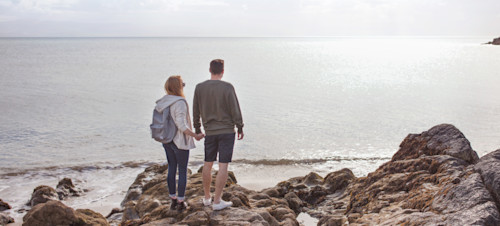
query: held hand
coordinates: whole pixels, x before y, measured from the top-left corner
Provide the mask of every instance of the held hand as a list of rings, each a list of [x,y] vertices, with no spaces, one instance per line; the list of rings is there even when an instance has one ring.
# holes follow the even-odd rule
[[[244,136],[244,133],[243,132],[239,132],[238,135],[238,140],[242,140]]]
[[[198,133],[200,134],[196,134],[195,138],[198,142],[199,141],[205,137],[206,136],[202,133]]]

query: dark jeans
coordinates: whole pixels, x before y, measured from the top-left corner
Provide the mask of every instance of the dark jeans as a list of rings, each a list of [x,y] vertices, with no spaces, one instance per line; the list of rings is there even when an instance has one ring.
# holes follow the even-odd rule
[[[184,197],[186,188],[187,180],[187,166],[189,158],[189,150],[184,150],[178,149],[176,145],[172,142],[167,144],[163,144],[166,154],[168,162],[168,172],[167,179],[169,194],[174,196],[176,193],[176,175],[177,167],[179,170],[178,193],[178,197]]]

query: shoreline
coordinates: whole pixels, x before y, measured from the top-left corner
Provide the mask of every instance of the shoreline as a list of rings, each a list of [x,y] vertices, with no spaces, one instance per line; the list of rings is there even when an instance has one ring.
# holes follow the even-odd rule
[[[78,170],[73,170],[69,175],[61,172],[48,178],[43,178],[37,177],[39,182],[31,182],[30,185],[24,185],[32,188],[25,189],[23,195],[19,195],[13,200],[6,197],[0,197],[5,201],[11,204],[13,208],[8,214],[14,218],[16,223],[8,225],[18,225],[27,211],[22,213],[17,213],[16,210],[28,208],[24,205],[32,193],[34,188],[39,185],[45,185],[53,187],[64,177],[70,177],[74,182],[76,187],[83,189],[89,189],[88,192],[83,193],[81,197],[71,197],[61,202],[70,207],[76,209],[90,209],[103,215],[106,216],[111,212],[113,208],[119,208],[122,201],[126,194],[128,188],[133,182],[136,176],[146,168],[154,164],[163,164],[163,162],[142,162],[135,164],[127,162],[128,167],[87,167],[88,170],[79,170],[85,167],[78,166],[72,167],[62,167],[62,169],[73,168]],[[235,163],[230,164],[229,169],[234,172],[240,186],[256,191],[260,191],[274,186],[280,182],[295,177],[303,176],[312,171],[316,172],[320,175],[324,176],[333,169],[321,169],[322,163],[298,164],[271,164],[267,165],[259,164],[238,163],[238,159]],[[92,186],[85,180],[90,180],[101,177],[101,181],[111,181],[116,175],[120,176],[129,173],[129,177],[124,177],[119,181],[115,181],[115,187],[120,189],[103,192]],[[359,161],[340,160],[335,162],[340,166],[336,167],[339,169],[353,162],[360,163]],[[383,160],[377,160],[374,162],[366,161],[366,165],[374,169],[379,165],[378,161],[385,161]],[[188,167],[194,173],[201,165],[195,164]],[[24,172],[22,178],[31,173]],[[217,162],[214,166],[214,170],[218,169]],[[23,183],[23,181],[17,181],[14,183]],[[18,193],[13,191],[10,194]],[[91,176],[96,174],[98,177]],[[43,175],[43,172],[37,172]]]
[[[96,189],[82,192],[81,187],[75,187],[70,179],[70,192],[61,198],[60,189],[66,189],[60,181],[56,189],[42,185],[35,189],[25,216],[27,225],[36,225],[42,222],[57,222],[70,215],[86,222],[93,222],[102,225],[138,225],[150,223],[154,225],[175,224],[196,224],[231,225],[240,222],[250,222],[268,225],[304,225],[315,224],[322,225],[354,223],[361,224],[377,223],[390,225],[405,224],[500,224],[500,215],[498,199],[500,188],[495,182],[500,178],[500,149],[479,157],[463,134],[453,125],[441,124],[419,134],[408,134],[390,160],[367,162],[372,170],[366,175],[355,175],[352,166],[363,167],[359,161],[338,161],[335,167],[320,168],[325,163],[272,165],[233,164],[223,194],[223,199],[233,201],[233,207],[216,212],[199,202],[203,195],[201,170],[195,164],[189,167],[186,193],[188,209],[182,212],[171,210],[166,181],[167,165],[158,163],[134,169],[138,173],[134,181],[121,177],[119,186],[115,181],[107,181],[108,184],[115,184],[120,192],[115,193]],[[123,173],[121,168],[110,172],[104,180]],[[216,164],[211,177],[216,178],[218,168]],[[16,218],[17,224],[21,222],[19,214]]]
[[[79,222],[83,221],[87,224],[114,225],[137,225],[146,224],[157,225],[174,224],[205,225],[232,225],[244,222],[267,225],[299,225],[308,220],[318,220],[318,225],[369,224],[395,225],[404,224],[496,225],[500,223],[500,215],[498,199],[500,188],[496,182],[500,177],[500,148],[480,158],[471,147],[470,143],[457,128],[449,124],[441,124],[419,134],[409,134],[402,142],[398,151],[387,161],[366,176],[358,177],[348,168],[332,171],[325,176],[310,172],[304,176],[292,177],[277,184],[259,191],[247,188],[263,184],[262,178],[248,178],[257,173],[236,176],[231,171],[222,198],[233,202],[233,206],[217,212],[199,202],[203,196],[201,169],[194,171],[190,169],[186,191],[188,208],[181,213],[169,208],[171,200],[167,195],[166,174],[168,167],[164,164],[155,164],[148,167],[138,175],[128,189],[120,207],[105,217],[95,211],[104,211],[104,206],[100,203],[102,208],[75,210],[59,201],[55,189],[41,188],[37,191],[52,189],[52,198],[34,203],[35,191],[30,204],[34,206],[26,215],[26,225],[37,225],[41,223],[57,224],[68,217]],[[266,170],[274,180],[273,175],[289,176],[303,170],[291,164],[290,171]],[[256,181],[247,183],[245,187],[238,184],[237,180]],[[211,177],[215,178],[217,172],[213,170]]]
[[[448,124],[441,124],[419,134],[410,134],[405,138],[392,158],[364,177],[356,177],[350,169],[346,168],[330,172],[324,177],[312,171],[305,176],[293,177],[260,191],[251,190],[237,183],[237,177],[231,172],[222,199],[233,201],[233,206],[226,210],[214,211],[202,205],[199,201],[203,195],[200,170],[190,175],[185,196],[196,198],[187,201],[190,207],[185,214],[170,211],[168,206],[171,201],[165,193],[166,191],[163,173],[167,170],[163,165],[151,166],[138,176],[135,182],[130,187],[126,197],[122,203],[123,214],[107,217],[125,225],[178,223],[183,224],[196,224],[231,225],[240,222],[260,223],[266,225],[299,225],[297,218],[302,212],[319,220],[318,225],[369,224],[394,225],[409,224],[413,225],[436,224],[465,225],[477,224],[482,225],[496,225],[500,223],[500,215],[498,199],[500,188],[496,182],[500,177],[500,149],[491,152],[480,158],[465,137],[455,126]]]

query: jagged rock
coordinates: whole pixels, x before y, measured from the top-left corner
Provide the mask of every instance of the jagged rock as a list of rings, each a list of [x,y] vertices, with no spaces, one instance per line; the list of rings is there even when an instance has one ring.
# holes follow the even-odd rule
[[[110,225],[118,225],[120,224],[123,217],[123,210],[119,208],[113,208],[109,214],[105,217]]]
[[[105,217],[108,218],[114,215],[119,213],[123,213],[123,210],[119,208],[113,208],[110,213]]]
[[[130,188],[122,204],[123,214],[121,225],[226,225],[299,225],[296,218],[300,212],[307,212],[310,216],[320,219],[317,225],[500,225],[499,201],[500,185],[500,149],[479,159],[464,135],[452,125],[441,124],[419,134],[410,134],[403,141],[391,160],[383,164],[375,171],[364,177],[356,178],[350,169],[344,169],[329,173],[324,178],[316,173],[312,172],[303,177],[295,177],[279,183],[274,187],[265,189],[259,192],[246,189],[236,184],[236,177],[231,173],[222,198],[233,202],[233,207],[218,212],[202,205],[201,198],[203,196],[201,167],[196,174],[189,173],[186,193],[188,209],[181,213],[169,209],[170,202],[166,184],[166,166],[153,165],[140,174]],[[212,189],[215,182],[215,174],[213,174]]]
[[[176,222],[175,218],[166,218],[164,219],[163,219],[151,222],[144,224],[141,225],[143,226],[160,226],[171,225],[175,223]],[[127,225],[123,225],[121,226],[125,226]]]
[[[320,226],[340,226],[344,225],[347,221],[346,217],[342,216],[326,216],[322,218],[321,218],[317,225]]]
[[[262,190],[262,192],[271,197],[273,197],[277,198],[281,197],[281,195],[279,191],[275,188],[270,188]]]
[[[36,187],[33,192],[30,201],[25,205],[32,206],[36,206],[37,204],[44,203],[51,200],[59,200],[59,197],[55,189],[51,187],[45,185],[41,185],[41,186]]]
[[[500,45],[500,37],[498,38],[493,39],[493,41],[488,42],[485,44]]]
[[[271,226],[276,226],[280,225],[280,224],[276,218],[269,213],[266,209],[259,209],[255,211],[262,216],[267,223]]]
[[[8,203],[4,202],[1,198],[0,201],[0,211],[5,211],[3,210],[11,209],[11,207]]]
[[[186,216],[179,224],[196,225],[208,225],[210,222],[210,217],[208,213],[204,211],[197,211]]]
[[[484,185],[480,175],[477,173],[472,173],[472,169],[469,175],[464,176],[465,178],[458,185],[450,184],[447,185],[442,188],[432,202],[431,209],[446,216],[446,219],[442,222],[448,225],[491,225],[500,224],[500,216],[497,207],[493,198]]]
[[[252,195],[251,194],[250,198],[256,200],[269,200],[270,198],[270,196],[266,194],[261,193],[257,193]]]
[[[145,169],[145,171],[139,174],[133,184],[129,188],[125,197],[121,204],[123,206],[130,201],[137,200],[146,189],[143,188],[148,188],[160,182],[159,178],[153,181],[155,175],[163,175],[166,179],[166,173],[164,173],[168,168],[168,164],[162,165],[158,164],[149,167]]]
[[[219,211],[213,211],[210,216],[209,225],[226,225],[228,226],[233,225],[263,225],[265,226],[269,224],[259,213],[242,209],[234,208],[230,208]]]
[[[324,202],[327,196],[341,190],[344,191],[347,186],[356,178],[350,169],[343,169],[338,171],[330,173],[324,178],[313,172],[310,173],[304,177],[297,177],[281,182],[275,187],[273,189],[279,192],[287,201],[289,206],[297,213],[301,212],[301,207],[308,204],[310,208],[313,208],[323,202]],[[297,199],[292,198],[292,192],[297,198]]]
[[[0,213],[0,225],[6,225],[10,223],[15,223],[14,219],[5,213]]]
[[[305,201],[310,204],[312,205],[316,205],[324,201],[328,193],[326,189],[324,187],[320,186],[315,186],[305,193],[299,193],[299,197],[301,197]]]
[[[135,201],[128,201],[123,207],[122,205],[123,209],[122,219],[119,219],[123,221],[124,221],[136,219],[139,219],[140,217],[135,208],[135,206],[137,202]]]
[[[168,222],[168,224],[181,224],[196,225],[200,224],[223,225],[236,225],[241,224],[245,225],[249,222],[262,225],[279,225],[285,222],[296,222],[296,217],[294,211],[289,208],[287,200],[279,196],[279,191],[273,191],[269,193],[276,197],[270,196],[264,192],[257,192],[246,189],[236,184],[236,178],[233,173],[229,173],[229,179],[223,194],[222,199],[233,201],[233,207],[226,210],[216,211],[212,211],[211,207],[206,207],[200,202],[203,196],[201,168],[196,174],[188,174],[188,182],[186,190],[186,201],[188,205],[187,210],[180,213],[169,208],[171,200],[168,196],[168,191],[166,181],[167,167],[163,166],[153,165],[140,174],[130,188],[122,204],[123,211],[121,225],[132,225],[145,224],[154,225]],[[217,171],[213,171],[213,175],[212,186],[214,186]],[[285,213],[285,216],[279,213]]]
[[[304,184],[308,186],[312,186],[319,185],[323,183],[323,178],[321,176],[314,172],[310,172],[309,174],[304,177],[303,182]]]
[[[354,214],[347,215],[348,221],[350,223],[356,223],[356,220],[361,217],[361,214],[357,213],[352,213]]]
[[[496,201],[496,203],[500,204],[500,149],[483,156],[475,166],[475,170],[479,172],[487,189],[489,190],[493,197]]]
[[[83,226],[98,225],[109,225],[105,218],[100,214],[88,209],[79,209],[75,211],[71,208],[66,206],[59,201],[50,200],[44,203],[34,206],[23,218],[23,226],[41,226],[64,225],[79,225]]]
[[[6,213],[0,212],[0,225],[5,225],[10,223],[14,223],[14,219],[11,217]],[[5,211],[3,210],[11,209],[11,206],[7,203],[0,199],[0,211]]]
[[[431,128],[431,129],[420,134],[411,134],[407,136],[401,144],[398,152],[392,157],[392,162],[399,160],[407,160],[416,159],[421,156],[446,155],[452,156],[472,164],[476,163],[479,159],[477,153],[473,151],[468,140],[465,137],[455,126],[448,124],[442,124]]]
[[[289,208],[282,206],[274,206],[267,209],[267,210],[274,218],[280,222],[282,222],[286,220],[286,219],[290,219],[298,223],[296,220],[296,215],[294,211]]]
[[[82,196],[80,195],[84,192],[75,187],[71,179],[69,178],[63,178],[63,179],[59,181],[58,185],[56,187],[56,191],[60,200],[64,200],[66,198],[70,196],[76,196],[74,197]]]
[[[382,165],[374,172],[365,177],[358,179],[349,186],[350,197],[347,214],[358,213],[362,216],[356,219],[356,223],[378,222],[382,224],[408,224],[412,225],[441,223],[447,225],[458,225],[483,224],[499,225],[500,217],[495,201],[482,182],[480,175],[474,171],[474,165],[478,160],[476,152],[472,150],[469,142],[458,129],[451,125],[442,124],[420,134],[409,134],[402,143],[398,152],[393,156],[392,160]]]
[[[223,199],[229,200],[233,202],[233,207],[246,207],[250,208],[250,202],[247,196],[244,192],[238,191],[236,191],[232,193],[225,193],[230,195],[228,196],[230,197],[223,197]]]
[[[297,214],[301,212],[301,207],[304,205],[302,200],[293,192],[289,192],[291,193],[287,193],[284,197],[287,202],[288,202],[288,206]]]
[[[329,194],[334,193],[338,190],[346,188],[352,181],[356,178],[353,173],[350,169],[345,168],[338,171],[329,173],[324,179],[323,183],[328,190]]]

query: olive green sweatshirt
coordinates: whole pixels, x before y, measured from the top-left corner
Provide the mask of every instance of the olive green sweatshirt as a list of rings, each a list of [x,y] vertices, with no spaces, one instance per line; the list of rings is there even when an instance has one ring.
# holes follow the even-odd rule
[[[239,103],[234,88],[231,83],[219,80],[207,80],[197,85],[195,89],[193,104],[193,123],[196,133],[201,133],[201,129],[200,116],[201,118],[206,135],[215,135],[235,132],[235,125],[238,129],[238,132],[242,132],[243,122]]]

